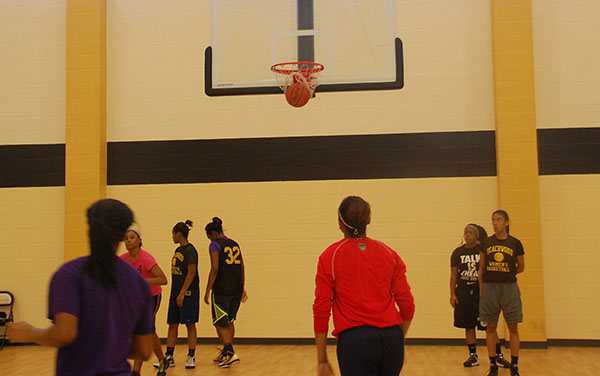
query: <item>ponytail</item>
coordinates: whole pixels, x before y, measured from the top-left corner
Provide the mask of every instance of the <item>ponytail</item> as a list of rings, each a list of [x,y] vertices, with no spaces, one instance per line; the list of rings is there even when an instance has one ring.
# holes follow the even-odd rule
[[[222,225],[223,221],[219,218],[217,217],[213,217],[212,222],[208,223],[205,227],[206,234],[209,235],[213,232],[220,233],[218,234],[223,233],[223,229]]]
[[[173,233],[177,233],[177,232],[181,233],[183,237],[187,240],[189,233],[190,229],[193,227],[193,223],[191,220],[187,220],[184,222],[179,222],[173,227],[172,231]]]
[[[117,256],[116,255],[116,245],[123,240],[125,234],[128,228],[133,222],[133,214],[129,208],[123,203],[117,200],[111,199],[105,199],[96,202],[87,209],[87,217],[89,228],[89,239],[91,252],[90,256],[82,268],[82,272],[88,275],[108,290],[112,290],[117,286],[119,281],[118,270],[116,267]]]

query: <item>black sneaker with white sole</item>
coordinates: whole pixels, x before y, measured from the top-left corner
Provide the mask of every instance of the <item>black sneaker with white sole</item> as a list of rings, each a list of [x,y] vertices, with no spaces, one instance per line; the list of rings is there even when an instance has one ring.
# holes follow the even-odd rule
[[[518,367],[517,365],[512,365],[511,368],[511,376],[520,376],[519,372]]]
[[[498,365],[506,369],[511,368],[511,363],[505,359],[502,353],[498,353],[497,356],[497,361],[496,361]]]
[[[174,359],[172,355],[167,355],[164,359],[168,360],[168,364],[166,368],[165,369],[173,367],[175,367],[175,363]],[[159,367],[160,369],[160,362],[158,362],[153,364],[153,367],[158,369]]]
[[[464,367],[470,367],[479,366],[478,357],[479,356],[475,353],[471,353],[468,359],[463,363]]]
[[[489,370],[486,376],[498,376],[498,366],[496,365],[491,365]]]

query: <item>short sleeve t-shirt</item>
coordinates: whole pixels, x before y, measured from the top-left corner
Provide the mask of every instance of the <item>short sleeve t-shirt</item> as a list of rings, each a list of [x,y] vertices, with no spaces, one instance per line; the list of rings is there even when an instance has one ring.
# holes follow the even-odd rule
[[[464,244],[454,250],[451,256],[451,267],[458,267],[457,287],[461,288],[477,285],[480,256],[480,252],[482,248],[481,244],[476,246],[469,248]]]
[[[494,234],[486,240],[485,251],[484,269],[482,278],[484,282],[509,283],[516,282],[517,256],[524,255],[524,251],[522,243],[517,239],[509,235],[506,239],[498,239]]]
[[[151,254],[140,248],[140,251],[137,258],[133,262],[128,251],[119,257],[124,260],[133,266],[145,279],[154,278],[154,274],[150,271],[157,263],[153,256]],[[161,286],[155,285],[150,285],[151,295],[154,296],[161,294],[162,290]]]
[[[172,259],[172,265],[171,269],[172,273],[172,285],[170,297],[171,299],[175,299],[180,292],[188,272],[188,264],[196,264],[196,271],[194,279],[186,292],[184,296],[199,297],[199,279],[197,270],[198,260],[198,253],[194,246],[190,242],[188,244],[177,248]]]
[[[95,375],[106,374],[127,376],[132,371],[127,360],[133,335],[146,335],[154,332],[153,306],[149,286],[139,273],[124,261],[115,256],[119,282],[115,289],[109,291],[81,270],[90,257],[86,256],[63,264],[53,276],[50,284],[48,318],[52,321],[57,313],[69,313],[79,318],[79,332],[74,342],[68,346],[59,349],[56,362],[56,375]]]

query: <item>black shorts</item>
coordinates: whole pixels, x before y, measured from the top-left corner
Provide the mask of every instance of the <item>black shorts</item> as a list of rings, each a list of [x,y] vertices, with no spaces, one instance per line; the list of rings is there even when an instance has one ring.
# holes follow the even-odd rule
[[[457,287],[455,291],[458,301],[454,309],[454,326],[459,328],[472,329],[477,328],[479,313],[479,287],[477,283],[473,285],[460,287]]]
[[[152,297],[154,310],[153,308],[153,318],[155,322],[156,316],[156,315],[160,307],[161,301],[161,294],[157,294],[159,295],[153,295]],[[154,329],[156,332],[156,328],[154,323]]]
[[[161,294],[157,294],[159,295],[154,295],[152,296],[153,302],[153,306],[154,308],[153,313],[155,317],[160,307],[161,301]]]
[[[242,297],[242,293],[231,295],[220,295],[213,293],[212,296],[212,313],[213,325],[221,326],[225,326],[234,321],[238,312]]]
[[[395,326],[383,328],[379,328],[368,326],[361,326],[352,328],[342,331],[339,335],[337,347],[337,356],[341,375],[346,376],[369,376],[373,375],[390,376],[398,376],[402,368],[404,359],[404,337],[403,332],[400,326]]]
[[[199,314],[199,297],[185,297],[181,309],[176,302],[176,298],[171,298],[169,302],[169,306],[167,320],[167,324],[189,324],[198,322]]]

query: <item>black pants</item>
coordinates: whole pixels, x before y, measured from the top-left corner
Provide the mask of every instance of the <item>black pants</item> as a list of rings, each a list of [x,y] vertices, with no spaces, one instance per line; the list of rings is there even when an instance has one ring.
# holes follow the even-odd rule
[[[379,328],[368,326],[360,326],[343,331],[339,335],[337,349],[338,360],[341,376],[398,376],[402,368],[404,359],[404,337],[403,332],[399,325],[385,328]]]

